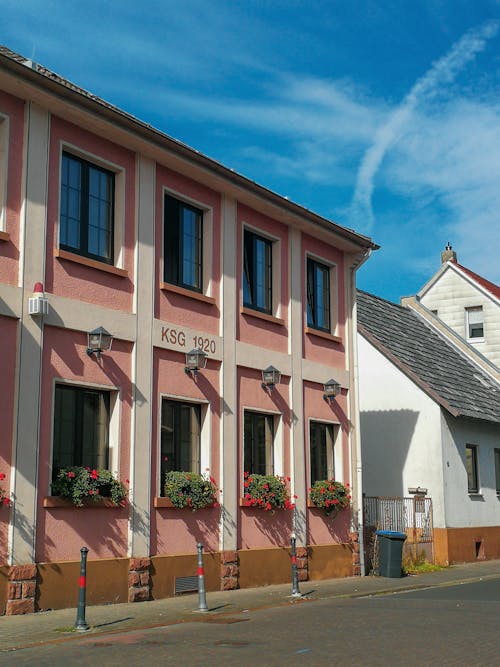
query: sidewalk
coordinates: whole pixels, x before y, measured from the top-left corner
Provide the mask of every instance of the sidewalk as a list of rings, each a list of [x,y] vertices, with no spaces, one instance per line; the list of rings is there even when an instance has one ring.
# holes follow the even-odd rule
[[[445,570],[397,579],[368,576],[310,582],[302,582],[299,587],[304,598],[292,598],[289,584],[225,592],[207,592],[208,613],[198,612],[198,595],[192,595],[140,603],[90,606],[86,610],[86,619],[91,629],[86,633],[73,632],[77,608],[44,612],[22,616],[0,616],[0,653],[47,642],[66,641],[85,635],[110,633],[161,626],[183,622],[229,622],[232,617],[266,607],[293,604],[303,604],[310,600],[345,597],[359,597],[428,587],[443,586],[477,580],[500,577],[500,560],[451,566]]]

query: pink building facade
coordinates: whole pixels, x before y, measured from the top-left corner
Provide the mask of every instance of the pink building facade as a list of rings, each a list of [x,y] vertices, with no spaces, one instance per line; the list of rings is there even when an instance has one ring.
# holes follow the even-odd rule
[[[80,547],[88,547],[88,603],[151,599],[175,595],[177,582],[196,574],[196,544],[204,544],[207,591],[290,581],[290,535],[296,535],[300,578],[314,579],[358,573],[359,451],[355,351],[355,271],[376,246],[369,239],[322,218],[253,183],[4,48],[0,50],[0,368],[2,376],[0,423],[0,488],[11,501],[0,508],[0,613],[12,614],[76,605]],[[52,492],[56,472],[78,465],[110,470],[128,489],[127,501],[117,506],[102,502],[76,507]],[[217,505],[194,511],[172,507],[163,493],[165,471],[186,469],[214,478],[220,495]],[[245,473],[277,475],[285,480],[295,509],[269,512],[244,505]],[[324,472],[352,487],[352,507],[332,517],[309,505],[308,488]],[[99,326],[112,335],[112,349],[88,355],[88,333]],[[202,349],[207,364],[196,372],[186,372],[186,352]],[[262,371],[271,365],[281,373],[275,386],[263,387]],[[44,285],[42,313],[29,303],[36,283]],[[341,387],[335,399],[324,400],[324,384],[333,378]]]

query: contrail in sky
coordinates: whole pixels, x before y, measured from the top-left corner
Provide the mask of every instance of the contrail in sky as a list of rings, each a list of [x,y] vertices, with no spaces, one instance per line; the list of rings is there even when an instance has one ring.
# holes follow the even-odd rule
[[[351,205],[351,216],[356,217],[356,226],[367,231],[372,227],[374,219],[371,201],[374,187],[374,178],[387,151],[397,138],[398,132],[408,120],[419,101],[425,97],[429,98],[438,92],[440,86],[451,82],[464,66],[485,48],[487,41],[496,35],[500,27],[500,21],[489,21],[480,27],[472,29],[453,45],[449,52],[433,64],[430,68],[414,85],[383,126],[378,129],[373,143],[364,155],[358,172],[356,186]]]

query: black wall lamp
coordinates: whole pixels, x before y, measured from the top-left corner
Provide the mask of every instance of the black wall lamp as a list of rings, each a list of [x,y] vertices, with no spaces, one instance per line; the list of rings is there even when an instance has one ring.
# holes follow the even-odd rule
[[[106,330],[102,327],[98,327],[87,334],[87,339],[88,343],[87,348],[87,353],[89,356],[96,355],[97,359],[99,359],[102,352],[111,350],[113,336]]]
[[[189,352],[186,353],[186,362],[185,371],[188,375],[192,373],[195,378],[199,370],[206,367],[207,359],[207,354],[202,350],[198,348],[194,348]]]
[[[274,367],[270,366],[262,371],[262,382],[261,386],[265,389],[272,389],[275,385],[280,383],[281,376],[281,372]]]
[[[335,398],[339,394],[341,390],[341,385],[335,379],[329,379],[323,386],[324,392],[323,397],[325,401],[329,402]]]

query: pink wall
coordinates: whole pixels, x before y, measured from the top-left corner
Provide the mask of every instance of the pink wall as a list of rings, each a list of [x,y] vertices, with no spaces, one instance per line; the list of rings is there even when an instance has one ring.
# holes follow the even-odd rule
[[[291,413],[289,406],[289,378],[282,376],[281,383],[270,392],[265,390],[261,387],[262,378],[260,372],[252,369],[244,368],[238,368],[238,402],[239,464],[238,468],[239,490],[239,498],[243,497],[243,413],[245,409],[281,414],[283,438],[283,471],[285,476],[290,476],[290,435]],[[288,510],[277,510],[274,515],[269,512],[251,508],[241,507],[239,512],[238,529],[238,548],[260,548],[276,546],[283,546],[289,544],[293,513]]]
[[[2,436],[0,440],[0,472],[6,475],[5,479],[0,481],[0,485],[7,495],[9,494],[10,484],[14,413],[15,380],[16,366],[17,333],[18,321],[14,319],[0,316],[0,376],[2,380],[2,406],[0,410],[0,432]],[[7,557],[7,537],[10,512],[8,507],[0,505],[0,565],[5,564]]]
[[[152,496],[161,496],[161,482],[158,477],[160,412],[162,395],[177,396],[185,400],[208,401],[208,412],[206,418],[211,419],[210,430],[211,449],[210,454],[210,470],[201,472],[209,472],[219,484],[220,474],[220,417],[219,377],[220,363],[209,359],[206,368],[199,372],[196,381],[184,372],[185,362],[184,354],[167,350],[154,349],[154,364],[153,387],[158,387],[153,399],[152,486]],[[196,542],[202,541],[206,550],[217,551],[219,538],[219,508],[209,508],[195,512],[166,508],[151,508],[151,555],[164,555],[196,553]]]
[[[302,241],[302,295],[304,307],[303,311],[304,323],[304,330],[307,324],[306,313],[307,296],[306,291],[306,256],[310,254],[323,260],[328,264],[336,264],[337,315],[338,323],[337,331],[331,332],[344,339],[345,333],[345,320],[346,316],[345,303],[344,256],[340,251],[313,237],[304,234]],[[345,368],[345,348],[343,343],[339,343],[311,334],[304,332],[303,352],[304,358],[324,364]],[[332,311],[332,322],[335,316]]]
[[[49,164],[49,184],[47,214],[47,259],[45,285],[46,291],[70,298],[77,296],[81,300],[117,310],[131,311],[132,306],[134,271],[135,221],[135,157],[133,153],[102,138],[92,134],[57,117],[51,117],[51,128]],[[119,276],[68,260],[54,257],[54,250],[58,248],[61,142],[66,142],[81,150],[86,151],[118,166],[125,170],[125,217],[123,267],[128,273],[128,277]]]
[[[349,542],[350,521],[350,509],[347,508],[341,511],[335,516],[327,516],[322,509],[314,508],[308,510],[308,520],[306,536],[307,545],[322,545],[336,543],[345,543]]]
[[[22,171],[24,128],[24,102],[0,91],[0,113],[8,116],[9,122],[7,187],[5,231],[9,234],[9,241],[0,239],[0,282],[16,285],[18,284],[20,237],[20,222]],[[3,178],[3,163],[0,172]],[[0,202],[1,207],[4,202]]]
[[[259,213],[239,203],[237,214],[238,229],[237,234],[237,265],[238,312],[243,306],[243,289],[242,285],[243,259],[243,227],[245,223],[257,231],[261,230],[263,234],[280,240],[280,261],[281,265],[279,318],[283,320],[284,324],[267,321],[256,316],[240,313],[237,320],[237,340],[281,352],[287,352],[289,290],[288,285],[288,230],[286,226]]]
[[[207,187],[180,175],[158,164],[157,172],[155,236],[156,240],[155,256],[156,274],[158,276],[155,303],[155,316],[162,320],[214,334],[219,334],[221,265],[220,254],[221,221],[220,202],[220,195]],[[200,203],[200,207],[212,208],[212,261],[210,267],[204,256],[203,275],[211,275],[212,285],[210,296],[215,298],[215,304],[208,303],[183,295],[159,289],[159,285],[163,280],[163,231],[164,197],[165,189],[174,191],[173,196],[185,197]]]
[[[64,560],[78,560],[81,546],[86,546],[90,549],[89,558],[100,558],[126,556],[127,550],[128,508],[96,509],[90,508],[46,509],[42,507],[43,497],[49,495],[54,380],[59,378],[107,387],[117,387],[120,391],[120,414],[119,477],[124,482],[129,477],[131,407],[132,403],[131,362],[132,347],[130,343],[114,340],[112,351],[102,355],[99,361],[86,354],[86,334],[45,326],[44,333],[43,366],[38,487],[38,518],[36,548],[36,562]]]

